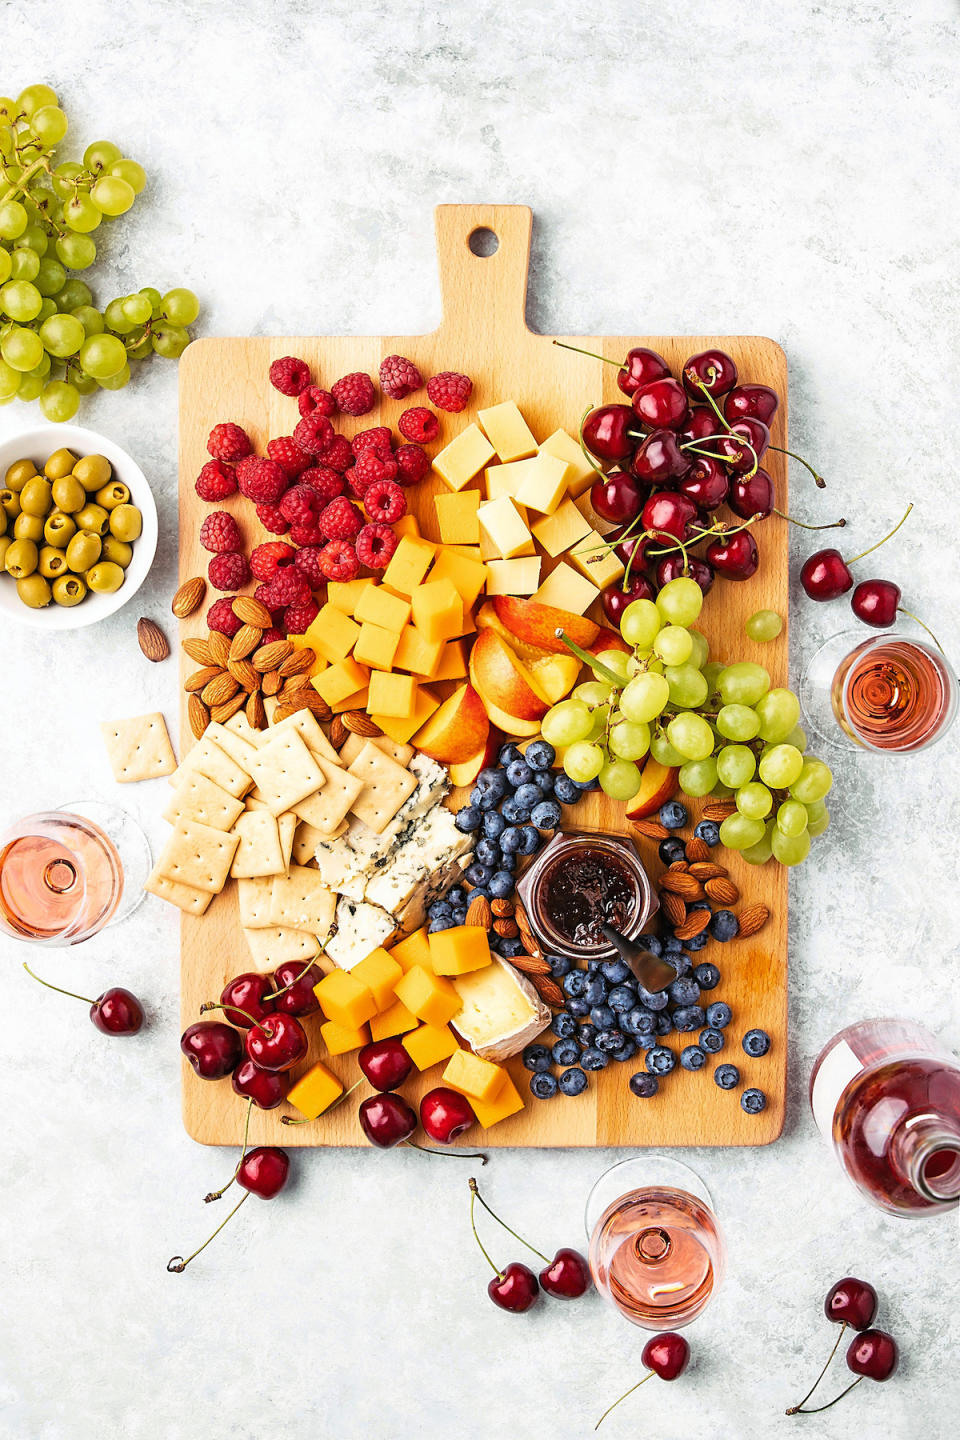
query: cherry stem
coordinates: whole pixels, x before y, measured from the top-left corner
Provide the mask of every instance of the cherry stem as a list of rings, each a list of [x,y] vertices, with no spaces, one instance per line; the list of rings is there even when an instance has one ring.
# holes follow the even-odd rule
[[[844,528],[847,522],[843,516],[837,521],[818,525],[802,522],[773,506],[772,513],[796,526],[809,530],[826,530],[832,528]]]
[[[208,1193],[204,1198],[204,1203],[209,1203],[220,1199],[228,1188],[233,1184],[236,1179],[246,1153],[247,1148],[251,1115],[254,1100],[251,1096],[248,1101],[241,1152],[231,1178],[220,1191]]]
[[[655,1372],[649,1371],[642,1379],[629,1389],[614,1402],[608,1408],[601,1416],[594,1428],[596,1430],[616,1407],[624,1400],[632,1394],[643,1384],[652,1377]]]
[[[810,473],[813,477],[818,488],[826,488],[826,481],[803,457],[792,451],[781,447],[770,444],[768,448],[778,453],[785,454],[799,461]]]
[[[249,1192],[247,1192],[225,1218],[217,1228],[201,1246],[185,1259],[178,1255],[171,1258],[166,1267],[169,1273],[182,1273],[191,1262],[214,1240],[249,1197]]]
[[[717,404],[708,386],[693,370],[685,372],[702,392],[705,398],[722,424],[728,432],[733,429]],[[712,369],[715,377],[716,370]]]
[[[898,606],[897,611],[906,615],[927,632],[933,640],[942,654],[946,657],[946,652],[934,633],[927,624],[912,612],[903,607]]]
[[[886,543],[895,535],[905,522],[914,507],[912,501],[898,523],[893,529],[868,549],[849,559],[845,562],[848,566],[864,558]]]
[[[626,367],[623,362],[617,362],[617,361],[594,352],[554,339],[552,343],[557,346],[601,361],[608,364],[613,365],[622,370]]]
[[[275,1000],[296,986],[314,965],[316,957],[306,962],[302,970],[285,986],[277,990],[269,992],[262,997],[263,1000]],[[330,937],[328,934],[321,943],[321,951],[325,950],[326,944]]]
[[[499,1280],[504,1279],[504,1272],[498,1268],[483,1245],[478,1234],[475,1221],[475,1201],[477,1197],[477,1192],[475,1188],[475,1182],[471,1182],[470,1221],[473,1235],[481,1252],[494,1271]]]
[[[843,1321],[834,1345],[831,1350],[828,1358],[816,1380],[807,1393],[797,1405],[789,1409],[784,1413],[789,1414],[799,1413],[821,1382],[834,1358],[848,1326],[848,1322]]]
[[[606,478],[606,473],[598,463],[586,444],[583,433],[585,422],[593,407],[589,406],[583,411],[578,432],[578,439],[582,453],[594,471],[602,478]]]
[[[623,688],[624,680],[600,661],[569,638],[563,628],[559,628],[554,631],[556,637],[575,655],[585,664],[589,666],[599,675],[611,682],[618,690]]]
[[[464,1152],[458,1149],[440,1149],[427,1147],[412,1141],[408,1140],[400,1143],[409,1148],[413,1148],[425,1154],[479,1160],[482,1165],[487,1165],[489,1156],[483,1153],[474,1153]]]
[[[754,446],[743,436],[736,432],[726,435],[716,434],[702,437],[703,441],[723,440],[730,438],[750,451],[753,457],[753,464],[750,470],[744,473],[744,478],[748,479],[758,472],[759,464],[759,455]],[[723,462],[729,463],[731,457],[698,448],[700,441],[680,444],[680,449],[684,451],[689,450],[693,453]]]
[[[862,1375],[836,1397],[825,1405],[811,1409],[804,1409],[799,1406],[793,1407],[784,1412],[788,1415],[799,1414],[810,1414],[821,1413],[830,1408],[843,1398],[859,1384],[864,1377]]]
[[[45,987],[63,995],[80,1000],[87,1004],[92,1005],[97,1002],[89,998],[54,985],[50,982],[45,980],[32,971],[27,963],[23,961],[23,968],[33,979]]]
[[[362,1077],[338,1096],[320,1115],[312,1117],[305,1116],[300,1118],[285,1115],[280,1117],[280,1124],[292,1126],[312,1123],[323,1116],[328,1115],[336,1108],[351,1094],[364,1083],[364,1078]]]
[[[217,1010],[225,1012],[229,1010],[234,1011],[250,1021],[251,1028],[260,1029],[268,1038],[272,1038],[274,1032],[266,1027],[265,1021],[269,1019],[268,1015],[262,1020],[258,1020],[240,1006],[233,1004],[227,1005],[216,1002],[206,1002],[200,1006],[200,1013],[202,1014]]]
[[[549,1258],[527,1241],[504,1222],[492,1209],[479,1192],[475,1179],[471,1179],[469,1183],[472,1195],[477,1199],[490,1216],[520,1243],[541,1259],[548,1265]]]

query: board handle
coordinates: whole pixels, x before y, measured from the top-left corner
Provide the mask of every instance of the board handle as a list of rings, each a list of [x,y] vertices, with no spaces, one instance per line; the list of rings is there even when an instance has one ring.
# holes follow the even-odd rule
[[[525,312],[532,223],[532,209],[518,205],[442,205],[435,208],[436,241],[443,316],[439,331],[449,336],[481,332],[503,335],[504,331],[527,331]]]

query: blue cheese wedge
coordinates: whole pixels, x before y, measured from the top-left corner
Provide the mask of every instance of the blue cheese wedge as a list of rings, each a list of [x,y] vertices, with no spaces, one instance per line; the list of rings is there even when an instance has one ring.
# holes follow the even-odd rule
[[[493,1061],[502,1061],[518,1053],[550,1024],[552,1014],[529,981],[505,960],[495,956],[489,966],[451,980],[462,1002],[462,1009],[449,1023],[479,1057]]]
[[[388,860],[369,881],[365,890],[365,899],[396,915],[400,915],[423,887],[428,887],[431,875],[471,849],[473,838],[457,829],[453,814],[444,806],[438,805],[417,824]]]
[[[342,969],[349,970],[391,939],[397,928],[394,918],[379,907],[362,901],[357,902],[344,897],[338,902],[336,912],[337,933],[326,945],[326,954]]]

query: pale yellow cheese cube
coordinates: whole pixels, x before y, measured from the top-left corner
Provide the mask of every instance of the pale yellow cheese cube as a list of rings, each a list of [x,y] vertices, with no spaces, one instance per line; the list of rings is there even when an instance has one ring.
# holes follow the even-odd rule
[[[537,444],[518,407],[513,401],[506,401],[478,412],[478,420],[485,434],[489,439],[501,461],[507,463],[534,455],[537,450]]]
[[[535,592],[539,583],[541,563],[539,556],[487,561],[487,595],[530,595]]]
[[[593,582],[597,587],[602,589],[622,577],[625,568],[612,548],[604,549],[604,536],[592,531],[570,551],[569,559],[579,572]]]
[[[532,548],[530,531],[525,519],[509,496],[503,496],[496,500],[485,502],[479,506],[478,515],[481,532],[493,546],[497,555],[504,560],[521,555]]]
[[[485,491],[487,499],[494,500],[503,495],[515,498],[526,476],[535,462],[536,457],[507,464],[493,465],[486,468],[484,474]]]
[[[564,562],[560,561],[550,573],[536,592],[534,598],[541,603],[570,611],[577,614],[583,614],[598,595],[599,591],[593,583]]]
[[[573,500],[576,507],[588,522],[591,529],[595,530],[603,536],[618,528],[614,522],[608,522],[593,509],[590,497],[590,490],[587,490]]]
[[[447,545],[477,545],[479,541],[479,530],[477,512],[481,497],[478,490],[464,490],[460,492],[440,493],[434,499],[441,542]]]
[[[558,457],[566,461],[568,465],[566,480],[568,494],[573,497],[577,497],[590,487],[596,478],[597,472],[586,457],[578,441],[563,429],[557,429],[540,447],[540,453],[547,453]]]
[[[532,532],[537,542],[548,555],[555,557],[574,546],[591,532],[591,527],[572,500],[568,498],[562,501],[553,514],[544,516],[533,523]]]
[[[517,498],[520,503],[543,514],[552,514],[566,494],[566,477],[568,466],[565,460],[543,452],[531,461],[531,468],[523,479]]]
[[[493,460],[496,453],[491,443],[476,424],[471,423],[433,458],[432,467],[443,479],[451,491],[459,491],[476,475]]]

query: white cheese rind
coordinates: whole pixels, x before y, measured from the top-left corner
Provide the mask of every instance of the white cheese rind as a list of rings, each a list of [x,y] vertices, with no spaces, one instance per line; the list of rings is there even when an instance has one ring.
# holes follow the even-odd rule
[[[493,1061],[504,1060],[518,1053],[549,1025],[552,1014],[529,981],[503,958],[493,957],[491,966],[451,980],[463,1003],[463,1008],[449,1023],[479,1057]]]

